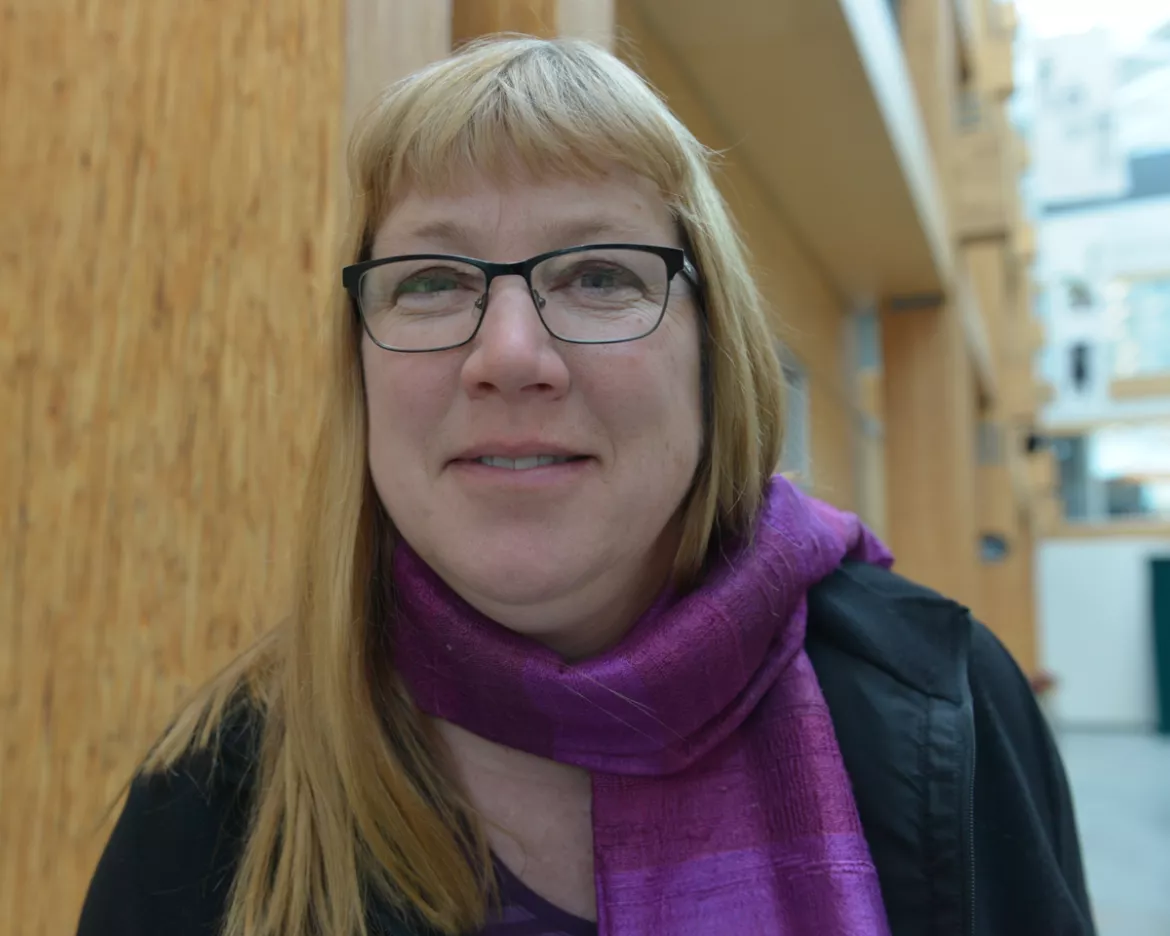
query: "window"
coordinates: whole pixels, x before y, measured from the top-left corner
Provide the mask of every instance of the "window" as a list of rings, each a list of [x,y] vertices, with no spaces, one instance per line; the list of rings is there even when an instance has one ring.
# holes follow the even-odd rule
[[[1046,57],[1039,61],[1037,76],[1040,89],[1043,93],[1047,91],[1051,83],[1053,71],[1053,63],[1050,58]]]
[[[983,106],[977,91],[968,86],[961,88],[957,103],[957,109],[958,125],[961,131],[973,131],[979,129],[983,122]]]
[[[853,418],[856,510],[860,517],[879,535],[886,529],[886,486],[884,429],[881,419],[882,409],[882,355],[880,317],[873,305],[855,310],[851,317],[851,371],[855,394]]]
[[[1090,346],[1082,341],[1072,345],[1070,349],[1070,380],[1074,391],[1081,393],[1088,389],[1090,381]]]
[[[1046,344],[1040,352],[1037,364],[1037,373],[1046,383],[1054,385],[1059,383],[1060,375],[1060,359],[1059,348],[1052,344]]]
[[[1170,274],[1162,276],[1136,280],[1113,282],[1107,291],[1107,313],[1113,346],[1113,377],[1125,379],[1149,374],[1170,372]]]
[[[1003,431],[1001,426],[994,422],[982,421],[978,424],[976,442],[978,464],[982,466],[996,466],[1004,463],[1003,440]]]
[[[1076,522],[1104,522],[1121,519],[1148,518],[1170,519],[1170,423],[1154,422],[1145,424],[1108,425],[1084,434],[1054,439],[1054,449],[1059,465],[1060,496],[1065,519]]]
[[[855,314],[853,318],[856,347],[856,356],[855,365],[858,370],[868,370],[881,369],[881,353],[878,318],[876,312],[870,309]]]
[[[1087,309],[1092,307],[1093,303],[1093,297],[1092,292],[1087,283],[1081,280],[1069,280],[1067,283],[1068,299],[1069,305],[1074,309]]]
[[[1059,470],[1059,491],[1065,519],[1075,521],[1087,520],[1088,512],[1086,489],[1087,464],[1085,439],[1079,436],[1056,439],[1054,448]]]
[[[1112,145],[1112,119],[1110,114],[1106,112],[1099,116],[1097,129],[1098,137],[1098,164],[1103,169],[1107,169],[1111,162],[1113,150]]]
[[[804,366],[782,344],[778,349],[787,388],[785,420],[785,435],[779,470],[802,486],[811,484],[811,458],[809,432],[808,376]]]
[[[1042,322],[1047,323],[1050,321],[1051,313],[1051,291],[1046,287],[1041,286],[1033,289],[1033,313],[1036,318]]]

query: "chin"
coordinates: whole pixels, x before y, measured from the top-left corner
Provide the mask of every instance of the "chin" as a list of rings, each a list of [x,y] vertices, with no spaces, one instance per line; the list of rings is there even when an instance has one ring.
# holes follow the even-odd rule
[[[568,568],[562,564],[535,565],[510,559],[502,562],[483,562],[485,557],[479,556],[466,563],[461,563],[446,570],[435,569],[466,600],[490,616],[489,608],[512,609],[519,611],[526,608],[537,609],[567,597],[575,592],[591,577],[585,568]]]

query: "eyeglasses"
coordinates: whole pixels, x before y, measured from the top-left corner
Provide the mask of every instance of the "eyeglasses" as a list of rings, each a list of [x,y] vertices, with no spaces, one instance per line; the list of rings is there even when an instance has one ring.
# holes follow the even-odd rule
[[[354,301],[368,336],[381,348],[402,352],[441,351],[465,345],[475,337],[486,313],[492,280],[513,274],[524,279],[542,324],[555,339],[576,344],[603,344],[633,341],[651,334],[662,322],[670,294],[670,283],[680,271],[697,288],[698,272],[681,248],[627,244],[599,244],[556,250],[513,263],[496,263],[465,257],[437,254],[418,254],[376,259],[343,268],[342,283]]]

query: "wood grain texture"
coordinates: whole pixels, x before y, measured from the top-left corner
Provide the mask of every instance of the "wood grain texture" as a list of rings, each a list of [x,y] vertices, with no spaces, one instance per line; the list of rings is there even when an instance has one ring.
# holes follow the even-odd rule
[[[980,102],[980,118],[955,137],[953,145],[953,190],[951,200],[955,228],[960,239],[1006,238],[1019,217],[1018,170],[1015,134],[1011,127],[1002,101],[984,98]]]
[[[521,33],[548,38],[558,35],[557,0],[453,0],[452,11],[452,43],[455,48],[481,36],[504,32]]]
[[[903,311],[883,310],[881,322],[888,493],[888,536],[902,573],[970,606],[975,604],[978,591],[975,452],[976,393],[974,376],[958,316],[951,306]]]
[[[368,106],[381,91],[394,81],[446,55],[450,51],[453,12],[451,0],[348,0],[346,20],[346,133],[355,116]]]
[[[1170,372],[1158,372],[1123,378],[1115,378],[1110,381],[1108,392],[1110,397],[1117,400],[1140,399],[1152,397],[1170,396]]]
[[[657,39],[631,0],[616,3],[616,51],[658,89],[674,112],[704,144],[724,153],[716,177],[753,259],[753,267],[774,317],[775,332],[804,366],[809,380],[809,412],[812,488],[817,495],[849,510],[856,506],[858,494],[856,442],[859,412],[848,359],[846,303],[787,221],[782,206],[754,173],[736,158],[736,144],[721,128],[718,114],[713,114],[698,92],[685,64]]]
[[[908,68],[938,175],[948,203],[953,186],[953,149],[956,121],[956,105],[960,72],[960,53],[955,10],[952,0],[901,0],[899,17],[902,41]]]
[[[615,13],[615,0],[557,0],[556,13],[557,33],[562,36],[587,39],[612,50],[614,41]]]
[[[286,549],[293,537],[314,412],[326,296],[337,287],[335,222],[343,72],[343,0],[292,0],[272,5],[233,0],[207,4],[146,0],[6,0],[0,19],[0,414],[3,421],[0,505],[0,933],[25,936],[69,933],[107,828],[102,815],[183,693],[207,676],[283,609],[287,580]]]

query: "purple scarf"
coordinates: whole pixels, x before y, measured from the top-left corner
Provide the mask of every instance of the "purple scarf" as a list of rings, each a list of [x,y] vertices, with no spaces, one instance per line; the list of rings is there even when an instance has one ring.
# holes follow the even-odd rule
[[[885,936],[889,932],[876,875],[823,695],[804,648],[808,589],[849,558],[888,566],[892,556],[856,518],[813,500],[779,477],[772,479],[754,542],[710,571],[703,586],[679,599],[664,594],[618,645],[600,656],[569,665],[544,646],[495,624],[462,601],[406,546],[399,548],[394,565],[401,610],[397,626],[397,665],[421,710],[496,742],[588,770],[592,775],[595,878],[601,936],[683,936],[803,934]]]

